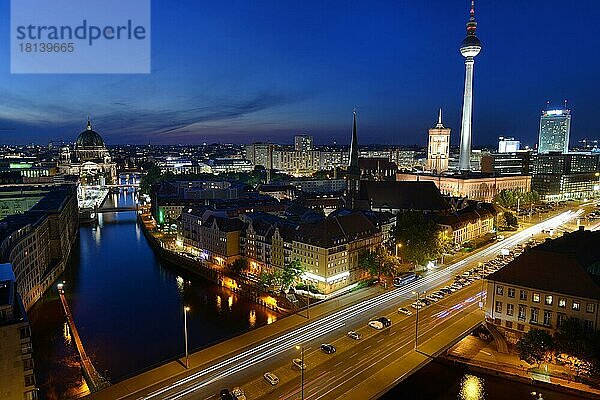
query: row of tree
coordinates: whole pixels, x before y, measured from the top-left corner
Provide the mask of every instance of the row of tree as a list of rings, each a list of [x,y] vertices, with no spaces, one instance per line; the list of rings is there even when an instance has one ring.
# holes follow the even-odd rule
[[[393,233],[398,247],[398,253],[402,260],[406,262],[422,265],[428,261],[434,260],[440,258],[442,254],[451,250],[453,246],[453,237],[443,229],[431,218],[420,212],[414,211],[397,213],[396,225]]]
[[[494,202],[500,206],[506,209],[512,209],[518,207],[516,206],[524,207],[536,204],[540,202],[540,195],[536,191],[522,192],[521,190],[511,189],[504,189],[495,196]]]
[[[533,329],[526,333],[519,341],[516,348],[520,358],[530,364],[539,366],[545,362],[559,362],[571,370],[577,375],[588,375],[600,373],[600,333],[586,332],[577,319],[572,318],[563,322],[554,335],[545,330]]]

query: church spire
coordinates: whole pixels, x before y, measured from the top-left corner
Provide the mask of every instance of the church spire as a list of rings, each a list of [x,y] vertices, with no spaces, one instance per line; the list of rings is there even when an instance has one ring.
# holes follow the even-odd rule
[[[359,154],[358,150],[357,129],[356,114],[357,116],[356,110],[353,110],[353,125],[351,143],[350,147],[349,164],[349,172],[352,173],[359,169],[358,162]]]
[[[92,130],[91,121],[90,116],[88,116],[87,123],[87,130]]]

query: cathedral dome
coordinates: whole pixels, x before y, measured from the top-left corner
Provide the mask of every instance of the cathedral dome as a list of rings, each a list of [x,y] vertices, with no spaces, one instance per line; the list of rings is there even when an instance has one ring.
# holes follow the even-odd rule
[[[76,140],[76,148],[87,147],[105,147],[104,141],[100,135],[92,129],[90,120],[88,122],[87,129],[80,134]]]

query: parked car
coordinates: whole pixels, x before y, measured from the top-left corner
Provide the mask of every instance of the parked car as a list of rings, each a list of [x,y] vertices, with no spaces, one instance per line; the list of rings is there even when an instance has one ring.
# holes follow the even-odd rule
[[[411,305],[412,308],[416,309],[420,309],[424,307],[425,305],[423,303],[414,301]]]
[[[384,328],[383,324],[379,321],[375,321],[377,320],[373,321],[369,321],[368,325],[373,328],[378,330],[382,330]]]
[[[246,398],[245,393],[240,387],[236,387],[234,388],[233,388],[232,392],[231,392],[235,399],[238,400],[247,400],[247,396]]]
[[[279,383],[279,379],[276,375],[271,372],[266,372],[263,376],[266,381],[270,384],[274,386],[278,384]]]
[[[355,331],[349,331],[347,334],[347,336],[355,340],[360,340],[362,338],[361,334]]]
[[[296,358],[292,360],[292,362],[293,366],[301,370],[305,370],[306,368],[306,364],[302,362],[302,360],[298,358]]]
[[[379,317],[375,319],[380,322],[385,326],[383,327],[388,327],[392,325],[392,323],[390,319],[386,317]]]
[[[398,313],[403,314],[408,316],[412,315],[412,313],[411,311],[404,307],[401,307],[397,309]]]
[[[228,389],[222,389],[220,392],[219,396],[220,400],[235,400],[233,396]]]
[[[332,354],[336,352],[336,348],[332,345],[330,344],[321,344],[320,348],[324,353],[328,354]]]

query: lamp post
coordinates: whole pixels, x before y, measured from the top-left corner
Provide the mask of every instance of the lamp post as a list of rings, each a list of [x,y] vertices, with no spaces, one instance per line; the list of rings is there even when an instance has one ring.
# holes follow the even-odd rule
[[[419,314],[419,310],[421,306],[420,301],[420,295],[424,294],[427,292],[425,291],[420,292],[418,291],[413,291],[412,294],[416,295],[416,300],[417,304],[416,311],[415,332],[415,336],[414,349],[416,352],[418,345],[418,328]]]
[[[301,400],[304,400],[304,370],[305,366],[304,361],[304,346],[296,345],[296,349],[300,350],[301,356]]]
[[[184,329],[185,349],[185,369],[189,368],[189,361],[188,344],[188,340],[187,319],[187,313],[190,309],[190,307],[189,306],[185,306],[183,307],[184,315]]]

